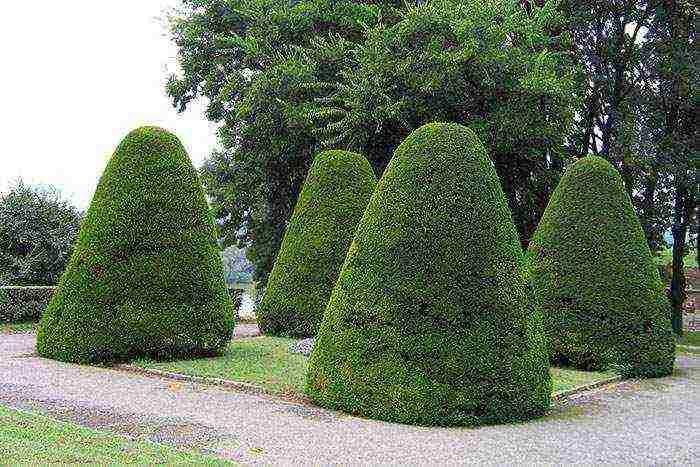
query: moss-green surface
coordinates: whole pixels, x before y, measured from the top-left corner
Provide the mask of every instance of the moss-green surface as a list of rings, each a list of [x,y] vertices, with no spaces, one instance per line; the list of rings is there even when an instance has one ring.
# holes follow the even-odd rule
[[[549,337],[551,359],[585,369],[603,370],[612,369],[626,376],[660,376],[670,374],[673,368],[675,341],[671,330],[669,305],[656,267],[630,200],[623,188],[623,183],[617,171],[605,160],[597,157],[587,157],[573,164],[565,173],[553,195],[528,248],[526,272],[534,288],[537,306],[542,312]]]
[[[74,252],[51,301],[41,320],[37,335],[37,351],[44,357],[79,363],[124,360],[140,355],[166,356],[219,353],[228,344],[234,328],[234,314],[231,300],[225,289],[213,218],[206,203],[196,171],[178,138],[160,128],[144,127],[129,133],[119,146],[107,165],[81,227]]]
[[[334,150],[321,152],[315,157],[287,228],[263,298],[256,310],[257,321],[262,332],[269,335],[300,337],[312,336],[317,333],[325,308],[358,223],[376,185],[376,181],[369,162],[361,155],[345,151]]]
[[[550,405],[551,385],[540,320],[529,312],[525,284],[519,272],[522,256],[517,233],[494,167],[481,143],[471,130],[456,124],[429,124],[414,131],[397,149],[378,186],[359,225],[325,314],[310,361],[306,393],[320,405],[382,420],[425,425],[468,425],[515,421],[540,416]]]
[[[100,432],[69,423],[60,422],[38,414],[21,412],[0,406],[0,465],[87,464],[104,465],[133,463],[146,464],[234,465],[228,462],[175,450],[165,446],[131,440],[104,432]]]

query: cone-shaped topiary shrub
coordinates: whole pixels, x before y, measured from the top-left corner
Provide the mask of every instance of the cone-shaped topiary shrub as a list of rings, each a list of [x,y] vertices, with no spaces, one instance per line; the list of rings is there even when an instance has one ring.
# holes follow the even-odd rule
[[[75,249],[56,291],[41,320],[37,336],[37,351],[44,357],[79,363],[127,360],[138,355],[165,358],[186,355],[204,355],[222,352],[232,336],[234,316],[231,300],[225,289],[212,216],[208,208],[196,171],[177,137],[159,128],[145,127],[131,132],[120,144],[105,169],[81,227]]]
[[[669,305],[644,235],[620,176],[606,160],[598,157],[586,157],[573,164],[566,172],[552,196],[538,227],[529,244],[526,256],[527,274],[534,288],[537,308],[541,311],[550,342],[550,356],[553,362],[591,370],[614,369],[627,376],[659,376],[669,374],[673,369],[675,342],[671,329]]]
[[[289,223],[262,301],[256,311],[258,324],[264,334],[299,337],[313,336],[317,333],[324,311],[358,224],[376,184],[376,180],[369,163],[362,155],[345,151],[333,150],[320,153],[315,157]]]
[[[320,405],[378,419],[424,425],[471,425],[522,420],[543,414],[550,404],[551,384],[541,319],[529,313],[525,283],[518,269],[523,259],[518,238],[498,177],[481,143],[472,131],[460,125],[435,123],[418,128],[400,145],[378,184],[360,223],[328,305],[309,363],[306,393]]]

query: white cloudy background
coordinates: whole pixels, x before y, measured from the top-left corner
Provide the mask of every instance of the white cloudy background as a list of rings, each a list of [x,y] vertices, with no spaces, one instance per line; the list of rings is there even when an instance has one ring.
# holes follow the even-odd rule
[[[62,190],[63,194],[81,209],[87,208],[102,170],[120,139],[133,128],[144,125],[159,125],[174,132],[180,137],[197,167],[215,145],[215,128],[204,119],[202,105],[196,105],[183,114],[177,114],[165,93],[164,84],[169,73],[176,70],[176,49],[167,36],[162,19],[164,11],[177,5],[177,0],[114,0],[57,2],[53,0],[35,0],[31,2],[4,2],[0,9],[0,179],[0,193],[19,177],[30,183],[52,184]]]

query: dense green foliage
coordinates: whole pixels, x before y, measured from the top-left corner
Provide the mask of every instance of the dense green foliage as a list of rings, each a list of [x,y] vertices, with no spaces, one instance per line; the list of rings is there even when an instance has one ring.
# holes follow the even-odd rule
[[[589,369],[613,369],[627,376],[658,376],[670,374],[673,367],[675,343],[669,320],[670,310],[657,269],[618,172],[604,159],[592,156],[580,160],[568,169],[554,193],[537,230],[530,243],[526,257],[527,271],[535,290],[536,306],[543,316],[550,343],[550,357],[555,361]]]
[[[122,141],[106,167],[80,230],[75,250],[59,283],[59,287],[41,320],[37,337],[37,349],[40,355],[59,360],[78,362],[95,362],[127,359],[139,355],[166,357],[181,354],[211,354],[223,351],[233,333],[234,319],[231,301],[225,289],[212,216],[207,206],[199,180],[189,158],[177,137],[159,128],[143,127],[132,132]]]
[[[30,322],[35,322],[39,320],[48,305],[56,287],[40,286],[33,287],[29,286],[14,287],[0,287],[0,324]]]
[[[203,180],[222,225],[220,231],[226,245],[236,242],[246,247],[261,285],[266,281],[314,153],[321,149],[351,149],[366,156],[379,176],[399,143],[414,129],[433,120],[463,123],[475,130],[489,148],[523,239],[530,236],[562,169],[562,144],[571,122],[572,80],[565,38],[551,33],[563,19],[550,2],[526,13],[516,0],[432,0],[425,2],[326,0],[181,0],[181,8],[172,18],[172,37],[178,47],[182,74],[171,78],[167,89],[180,111],[200,95],[208,100],[207,118],[222,124],[220,139],[223,150],[215,152],[202,168]]]
[[[474,132],[459,125],[435,123],[416,129],[399,147],[379,182],[359,225],[330,300],[309,363],[306,393],[320,405],[383,420],[428,425],[467,425],[521,420],[541,415],[549,407],[551,387],[542,325],[539,316],[530,312],[524,280],[518,271],[523,261],[518,236],[493,165]]]
[[[34,186],[28,185],[19,180],[8,192],[0,195],[0,285],[55,285],[64,269],[70,257],[81,219],[81,213],[61,196],[60,192],[52,187]]]
[[[308,337],[316,334],[328,301],[356,229],[375,187],[376,181],[371,166],[363,156],[351,152],[334,150],[322,152],[315,157],[289,223],[262,301],[256,309],[256,315],[260,328],[265,334],[295,337]]]

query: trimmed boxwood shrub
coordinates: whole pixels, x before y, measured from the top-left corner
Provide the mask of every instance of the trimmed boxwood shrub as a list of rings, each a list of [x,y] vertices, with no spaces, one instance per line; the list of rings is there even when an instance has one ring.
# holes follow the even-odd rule
[[[456,124],[433,123],[415,130],[398,148],[379,183],[362,218],[326,310],[308,366],[306,392],[319,405],[377,419],[423,425],[471,425],[522,420],[542,415],[550,404],[551,385],[541,318],[529,312],[525,283],[518,269],[523,259],[518,237],[499,180],[482,144],[471,130]]]
[[[79,233],[76,246],[56,292],[40,322],[37,337],[37,351],[44,357],[80,363],[126,360],[138,356],[165,358],[187,355],[208,355],[222,352],[233,334],[234,316],[231,300],[224,286],[222,265],[218,252],[213,217],[209,210],[196,172],[178,138],[164,130],[153,127],[143,127],[129,133],[116,149],[101,178]]]
[[[660,376],[670,374],[673,368],[675,344],[670,321],[670,310],[657,269],[630,200],[624,189],[620,174],[605,160],[598,157],[587,157],[578,161],[567,170],[555,191],[531,241],[526,255],[527,273],[534,288],[537,306],[542,312],[550,343],[550,356],[553,362],[593,370],[615,369],[626,376]]]
[[[49,286],[10,286],[8,287],[0,287],[0,324],[28,322],[37,322],[46,308],[56,288]]]
[[[322,152],[315,157],[289,223],[263,298],[256,312],[257,321],[263,334],[298,337],[312,336],[317,333],[324,311],[357,226],[377,182],[369,163],[362,155],[346,151],[333,150]]]

